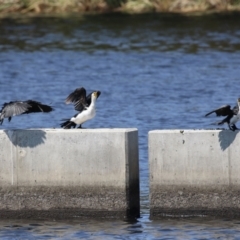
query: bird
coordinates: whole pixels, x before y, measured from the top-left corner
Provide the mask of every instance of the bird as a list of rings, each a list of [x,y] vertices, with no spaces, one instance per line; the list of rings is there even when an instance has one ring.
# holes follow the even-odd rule
[[[80,126],[77,128],[82,128],[82,124],[87,121],[95,117],[96,113],[96,101],[99,96],[100,96],[101,92],[99,91],[94,91],[87,95],[86,94],[86,89],[83,87],[81,87],[76,89],[66,98],[65,103],[68,104],[73,103],[74,105],[75,110],[79,112],[72,117],[72,118],[68,119],[64,119],[60,126],[65,129],[69,129],[74,128],[78,125]]]
[[[50,112],[54,109],[50,106],[46,105],[34,100],[27,100],[25,101],[11,101],[7,103],[5,102],[3,105],[1,110],[0,111],[0,125],[2,125],[4,118],[8,118],[9,123],[14,115],[15,116],[23,114],[27,114],[37,112]]]
[[[238,98],[237,101],[238,105],[233,107],[232,110],[230,105],[224,105],[206,114],[205,117],[213,113],[216,113],[216,116],[227,116],[221,121],[216,123],[216,124],[221,125],[225,123],[227,123],[230,130],[234,131],[239,129],[235,126],[236,122],[240,120],[240,113],[239,109],[240,105],[240,98]]]

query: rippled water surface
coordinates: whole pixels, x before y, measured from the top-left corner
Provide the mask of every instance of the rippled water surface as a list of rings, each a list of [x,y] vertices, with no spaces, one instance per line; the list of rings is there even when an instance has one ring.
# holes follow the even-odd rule
[[[0,234],[0,238],[5,240],[8,239],[97,239],[124,239],[128,240],[132,239],[166,239],[175,239],[179,240],[186,239],[218,239],[222,240],[239,239],[240,233],[240,222],[236,221],[218,220],[219,221],[208,219],[207,221],[204,219],[199,220],[191,219],[186,220],[182,219],[177,220],[169,219],[154,221],[150,221],[146,218],[137,222],[109,221],[92,221],[86,222],[80,220],[67,222],[61,221],[56,222],[52,221],[36,222],[16,221],[13,223],[9,221],[0,222],[0,226],[1,230]]]
[[[69,118],[75,113],[72,107],[63,103],[66,96],[77,87],[83,86],[89,91],[99,89],[102,93],[97,102],[98,113],[95,118],[82,126],[88,128],[134,127],[139,129],[141,192],[141,217],[136,222],[79,220],[62,222],[28,222],[10,221],[0,222],[0,239],[55,239],[59,238],[72,239],[84,238],[91,239],[240,239],[239,222],[218,220],[194,219],[149,221],[148,216],[148,170],[147,137],[148,131],[156,129],[189,129],[216,128],[213,124],[216,120],[215,116],[203,117],[207,112],[224,104],[236,105],[236,98],[240,96],[239,88],[240,78],[240,15],[230,14],[183,17],[168,15],[145,14],[136,16],[115,14],[109,15],[60,18],[10,19],[0,19],[0,103],[16,100],[34,99],[53,106],[56,110],[49,114],[36,114],[14,117],[10,123],[5,120],[0,129],[25,128],[58,128],[62,118]]]

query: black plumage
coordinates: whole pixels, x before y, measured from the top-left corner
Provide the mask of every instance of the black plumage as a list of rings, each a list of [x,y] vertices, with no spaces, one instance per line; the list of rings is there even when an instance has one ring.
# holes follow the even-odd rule
[[[65,129],[69,129],[74,128],[78,125],[77,124],[73,122],[69,119],[62,119],[64,122],[60,124],[61,127]],[[75,117],[79,114],[78,113],[73,116]],[[80,127],[78,128],[81,128],[81,124]]]
[[[12,117],[15,116],[23,114],[26,114],[38,112],[45,112],[47,113],[52,111],[53,109],[52,107],[33,100],[29,100],[25,101],[12,101],[8,103],[4,103],[0,112],[0,125],[2,125],[4,118],[8,118],[9,122],[10,122]]]
[[[235,124],[236,124],[236,122],[240,120],[239,107],[240,102],[240,98],[238,98],[238,105],[233,107],[232,109],[230,105],[224,105],[206,114],[205,117],[206,117],[211,114],[214,113],[217,115],[215,116],[227,116],[221,121],[216,123],[216,124],[221,125],[225,123],[227,123],[229,127],[230,130],[234,131],[238,129]]]

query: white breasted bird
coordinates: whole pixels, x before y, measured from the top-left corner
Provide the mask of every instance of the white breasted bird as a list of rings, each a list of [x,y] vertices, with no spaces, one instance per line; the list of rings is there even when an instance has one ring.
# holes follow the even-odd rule
[[[240,120],[240,110],[239,112],[240,106],[240,98],[238,98],[237,101],[238,105],[234,107],[233,106],[232,110],[230,105],[224,105],[219,108],[212,111],[206,114],[205,116],[207,116],[215,112],[217,116],[227,116],[221,121],[216,123],[217,125],[221,125],[225,123],[227,123],[229,127],[230,130],[234,131],[238,129],[235,124]]]
[[[96,113],[96,101],[99,96],[100,96],[101,92],[99,91],[95,91],[91,92],[87,97],[85,88],[81,87],[82,88],[78,88],[67,97],[65,101],[66,104],[73,103],[74,105],[75,110],[79,112],[73,116],[73,117],[69,119],[65,119],[63,123],[61,125],[62,128],[67,129],[74,128],[78,125],[80,126],[77,128],[82,128],[82,124],[87,121],[95,117]]]

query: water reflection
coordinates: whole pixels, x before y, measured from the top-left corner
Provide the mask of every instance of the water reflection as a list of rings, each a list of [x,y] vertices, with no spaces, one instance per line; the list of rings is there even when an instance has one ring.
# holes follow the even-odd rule
[[[239,16],[226,14],[212,15],[201,17],[190,17],[178,15],[158,14],[143,14],[139,16],[126,15],[122,14],[106,14],[108,15],[62,18],[37,18],[5,19],[1,19],[0,24],[0,33],[1,31],[0,46],[2,51],[6,51],[11,49],[29,51],[47,51],[51,49],[73,50],[89,52],[102,51],[119,51],[123,52],[134,51],[140,52],[153,51],[176,51],[180,50],[186,53],[193,54],[210,49],[214,51],[223,51],[232,52],[240,50],[240,44],[239,42],[240,32],[236,22]]]

